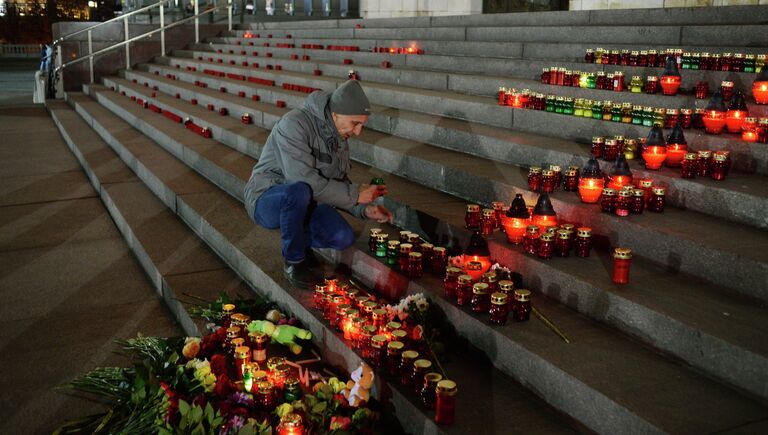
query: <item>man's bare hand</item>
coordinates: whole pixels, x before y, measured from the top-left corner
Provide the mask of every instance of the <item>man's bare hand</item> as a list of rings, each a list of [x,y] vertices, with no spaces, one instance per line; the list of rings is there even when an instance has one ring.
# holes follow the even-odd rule
[[[360,186],[358,199],[357,202],[359,204],[369,204],[379,197],[388,194],[387,185],[372,185],[364,184]]]
[[[391,212],[384,207],[379,205],[368,205],[365,209],[365,215],[368,219],[375,220],[379,223],[386,223],[384,222],[392,223],[393,216]]]

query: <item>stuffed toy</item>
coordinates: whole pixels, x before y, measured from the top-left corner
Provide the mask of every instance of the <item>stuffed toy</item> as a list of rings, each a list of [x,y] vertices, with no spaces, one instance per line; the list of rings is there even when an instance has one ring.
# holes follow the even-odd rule
[[[370,397],[370,392],[375,378],[373,370],[369,366],[364,363],[360,363],[362,365],[350,374],[351,379],[347,384],[346,388],[342,391],[342,395],[347,399],[350,406],[355,407],[359,407],[369,401]]]
[[[312,334],[310,331],[286,324],[277,326],[272,322],[265,320],[258,320],[250,323],[247,328],[249,332],[261,332],[270,337],[273,341],[288,347],[294,354],[299,354],[303,347],[295,342],[296,338],[304,340],[308,340],[312,338]]]

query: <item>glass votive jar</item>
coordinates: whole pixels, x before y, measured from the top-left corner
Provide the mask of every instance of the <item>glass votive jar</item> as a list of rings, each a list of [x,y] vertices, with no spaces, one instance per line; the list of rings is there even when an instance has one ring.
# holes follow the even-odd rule
[[[618,157],[619,153],[621,152],[621,148],[615,138],[609,138],[605,140],[605,143],[603,155],[603,159],[609,161],[615,161]]]
[[[697,158],[697,175],[704,177],[708,176],[710,172],[712,152],[708,150],[699,150]]]
[[[377,242],[377,235],[383,231],[379,228],[373,228],[369,230],[369,240],[368,242],[369,246],[369,250],[372,254],[376,252]]]
[[[422,243],[421,237],[417,234],[412,232],[408,234],[408,243],[412,245],[412,251],[415,252],[421,252],[420,247]]]
[[[251,351],[249,347],[245,346],[239,346],[235,348],[234,354],[235,372],[236,380],[243,380],[243,375],[244,367],[251,362],[250,361]]]
[[[529,321],[531,310],[531,291],[524,289],[518,289],[514,291],[514,302],[512,310],[513,320],[518,321]]]
[[[327,290],[327,286],[324,284],[315,284],[315,291],[313,295],[313,304],[315,309],[322,310],[324,309]]]
[[[458,306],[464,306],[470,304],[471,299],[473,290],[472,279],[471,275],[464,274],[458,276],[458,285],[456,291],[456,301]]]
[[[633,214],[642,214],[643,210],[645,207],[645,191],[642,189],[633,189],[632,192],[630,211]]]
[[[471,300],[471,307],[473,312],[480,313],[487,313],[489,310],[490,301],[488,291],[488,284],[484,283],[477,283],[473,285],[473,294]]]
[[[614,213],[616,204],[616,190],[611,188],[604,188],[600,200],[601,208],[602,212],[607,213]]]
[[[457,390],[457,384],[453,381],[444,379],[438,382],[436,388],[436,407],[435,422],[438,424],[444,424],[446,425],[453,424],[455,417],[455,410]]]
[[[399,246],[399,251],[398,264],[399,268],[406,276],[409,272],[409,257],[413,250],[413,245],[409,243],[401,243]]]
[[[613,259],[613,265],[612,282],[616,284],[623,285],[628,284],[629,280],[630,266],[631,265],[632,253],[631,249],[627,248],[619,248],[614,248]]]
[[[710,177],[714,180],[718,181],[722,181],[726,178],[728,170],[728,156],[719,152],[715,152],[712,160],[710,173]]]
[[[709,86],[707,81],[698,81],[694,87],[694,94],[696,99],[704,99],[708,98],[709,94]]]
[[[496,227],[495,222],[495,214],[494,210],[490,209],[483,209],[482,212],[480,231],[483,236],[488,236],[492,235]]]
[[[491,304],[489,312],[490,315],[489,322],[496,325],[504,325],[507,321],[509,312],[508,301],[509,297],[506,293],[496,292],[491,295]]]
[[[556,180],[554,171],[550,169],[546,169],[542,171],[542,175],[541,192],[546,193],[554,193]]]
[[[461,274],[461,269],[454,267],[446,267],[446,275],[444,279],[444,294],[446,298],[451,299],[456,298],[456,293],[458,286],[458,278]]]
[[[602,158],[604,152],[605,142],[605,138],[601,136],[595,136],[592,138],[591,153],[595,158]]]
[[[272,382],[266,381],[261,381],[256,383],[257,391],[256,396],[254,400],[258,408],[265,411],[270,412],[274,410],[277,404],[277,399],[273,383]]]
[[[575,248],[575,252],[577,257],[589,257],[592,245],[592,232],[591,228],[587,227],[581,227],[577,229],[576,237],[574,242]]]
[[[659,86],[658,85],[658,77],[656,76],[647,76],[646,81],[643,89],[646,94],[656,94],[658,91]]]
[[[371,349],[369,353],[369,361],[373,367],[378,368],[383,366],[387,343],[387,337],[384,335],[378,334],[371,337]]]
[[[537,192],[541,189],[542,181],[542,168],[540,167],[533,166],[529,168],[529,170],[527,179],[528,183],[528,188],[532,191]]]
[[[527,225],[526,232],[523,241],[523,247],[525,252],[532,255],[537,255],[538,251],[539,238],[540,234],[540,228],[536,225]]]
[[[399,250],[400,242],[397,240],[388,241],[387,256],[386,255],[387,261],[388,266],[398,266],[399,260],[398,262],[399,256]]]
[[[418,351],[410,350],[406,350],[401,353],[401,358],[399,370],[400,377],[401,383],[405,386],[411,386],[412,375],[414,366],[414,362],[418,359],[419,355]]]
[[[431,371],[433,365],[431,361],[427,359],[416,359],[413,364],[411,376],[411,380],[410,385],[412,385],[415,393],[419,395],[422,389],[425,375]]]
[[[564,229],[559,229],[556,233],[555,247],[557,252],[557,255],[561,257],[568,257],[570,253],[572,246],[572,232]]]
[[[682,178],[695,178],[698,171],[698,157],[697,153],[686,153],[683,158],[681,165],[681,174]]]
[[[628,216],[629,214],[632,203],[632,191],[623,189],[618,192],[615,203],[614,212],[617,216],[624,217]]]
[[[384,258],[386,257],[388,245],[387,246],[388,238],[388,234],[380,233],[376,235],[377,243],[376,247],[375,256],[379,258]]]
[[[410,243],[409,241],[409,237],[411,233],[410,231],[406,230],[401,230],[403,231],[399,231],[398,235],[400,243]],[[479,208],[478,211],[479,213]]]
[[[422,254],[419,252],[410,252],[408,260],[408,276],[413,279],[421,278],[423,275],[423,269]]]
[[[434,247],[432,251],[431,264],[431,268],[433,273],[440,275],[445,272],[447,263],[447,259],[446,248],[442,247]]]
[[[743,142],[752,143],[757,142],[758,136],[758,127],[757,118],[753,117],[747,117],[744,121],[742,128],[741,138]]]
[[[394,376],[398,374],[402,355],[404,348],[404,343],[397,341],[390,341],[387,346],[387,369],[390,376]]]
[[[567,169],[564,174],[564,185],[563,187],[565,191],[569,191],[573,192],[578,191],[579,181],[579,173],[578,169]]]
[[[481,215],[480,214],[480,206],[476,204],[468,204],[466,209],[465,220],[465,225],[467,229],[478,230],[480,226]]]
[[[665,196],[666,190],[662,187],[653,187],[651,198],[647,201],[647,210],[659,213],[663,212],[665,205]]]
[[[682,128],[686,129],[690,129],[692,127],[693,113],[694,113],[693,109],[680,109],[679,121]]]
[[[438,382],[442,380],[443,376],[439,373],[431,372],[424,375],[423,385],[420,392],[420,396],[425,407],[434,410],[436,405],[436,387]]]
[[[537,253],[537,256],[542,259],[551,259],[553,255],[554,251],[554,238],[552,234],[547,232],[543,234],[539,237],[539,241]]]
[[[372,325],[364,325],[361,330],[358,346],[358,348],[361,352],[361,355],[363,359],[369,360],[371,356],[371,339],[377,332],[376,328]]]

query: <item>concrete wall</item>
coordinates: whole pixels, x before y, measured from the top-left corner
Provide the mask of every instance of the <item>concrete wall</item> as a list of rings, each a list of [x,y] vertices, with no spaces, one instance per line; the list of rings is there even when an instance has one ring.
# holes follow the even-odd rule
[[[482,13],[483,0],[360,0],[360,16],[364,18],[383,18],[398,17],[431,16],[462,15],[475,14]]]
[[[569,0],[569,10],[589,10],[612,9],[658,8],[681,7],[731,6],[738,5],[768,5],[768,0]]]

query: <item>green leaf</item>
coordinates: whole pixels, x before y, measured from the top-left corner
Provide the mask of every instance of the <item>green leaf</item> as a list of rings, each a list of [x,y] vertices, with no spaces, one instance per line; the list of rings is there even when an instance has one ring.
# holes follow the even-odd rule
[[[206,432],[201,422],[191,431],[191,435],[206,435]],[[196,408],[199,409],[201,408]],[[202,413],[202,408],[201,411]]]
[[[212,422],[214,417],[214,412],[213,408],[210,403],[207,403],[205,409],[205,416],[206,420],[209,424],[209,426]]]
[[[190,418],[191,422],[201,422],[202,420],[203,413],[203,409],[198,406],[192,408],[190,414]]]
[[[190,406],[187,402],[183,400],[179,400],[179,404],[178,405],[180,414],[185,417],[190,411]]]
[[[255,428],[250,424],[246,424],[238,431],[238,435],[255,435]]]
[[[318,403],[312,407],[312,413],[319,414],[325,411],[327,407],[327,402],[322,401]]]

